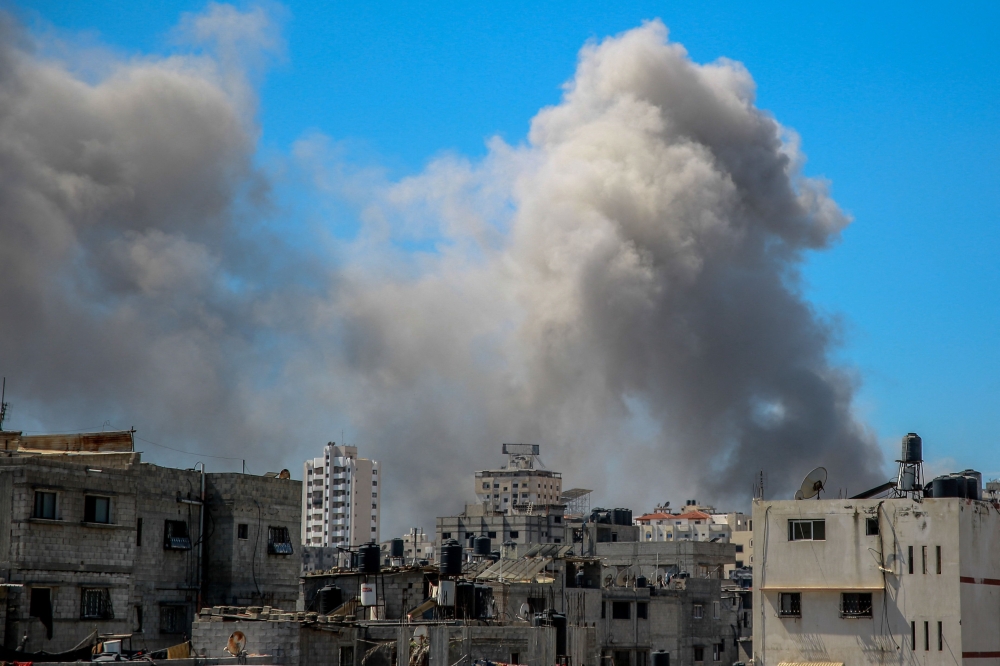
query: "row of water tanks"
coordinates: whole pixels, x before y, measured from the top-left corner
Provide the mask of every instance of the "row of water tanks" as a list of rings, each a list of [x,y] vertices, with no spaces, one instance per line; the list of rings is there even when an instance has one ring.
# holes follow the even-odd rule
[[[978,471],[967,469],[962,472],[939,476],[924,486],[924,496],[931,498],[962,498],[978,500],[982,500],[982,475]]]

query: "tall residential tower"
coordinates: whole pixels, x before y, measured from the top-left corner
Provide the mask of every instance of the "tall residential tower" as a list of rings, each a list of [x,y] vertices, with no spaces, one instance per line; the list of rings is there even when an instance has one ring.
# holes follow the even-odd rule
[[[324,446],[323,456],[306,461],[304,467],[302,528],[303,542],[307,546],[353,547],[370,542],[379,543],[381,482],[380,462],[358,457],[356,446],[337,446],[333,441]]]

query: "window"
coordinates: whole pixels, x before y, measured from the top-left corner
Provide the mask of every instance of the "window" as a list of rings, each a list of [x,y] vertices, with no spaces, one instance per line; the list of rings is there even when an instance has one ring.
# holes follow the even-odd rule
[[[741,544],[736,544],[735,547],[735,552],[738,553],[743,553],[744,551],[744,546]]]
[[[929,646],[929,622],[925,620],[924,625],[924,647],[925,651],[929,651],[930,647]]]
[[[630,619],[631,615],[630,610],[631,602],[625,601],[612,601],[612,619],[625,620]]]
[[[693,604],[693,615],[694,619],[702,619],[704,616],[704,609],[702,604]]]
[[[372,509],[375,510],[377,509],[377,503],[372,503]]]
[[[937,638],[938,650],[941,651],[943,650],[943,623],[940,621],[938,621],[937,626]]]
[[[626,650],[615,650],[612,654],[612,666],[630,666],[630,651]]]
[[[557,525],[558,524],[562,523],[562,516],[554,516],[554,521]]]
[[[512,486],[512,488],[518,488],[519,483],[513,483]]]
[[[183,634],[188,632],[187,619],[187,608],[183,605],[160,605],[160,632],[164,634]]]
[[[493,531],[489,531],[487,534],[490,539],[494,539],[497,538],[497,532]]]
[[[922,556],[922,573],[927,575],[927,546],[921,546]]]
[[[720,610],[720,602],[714,600],[713,605],[713,619],[721,619]]]
[[[704,662],[704,646],[694,646],[694,662]]]
[[[237,525],[237,535],[238,539],[244,540],[248,540],[248,524],[242,523]]]
[[[41,519],[56,520],[56,493],[50,492],[36,491],[34,495],[34,508],[33,517]]]
[[[46,629],[47,638],[52,639],[52,613],[51,592],[51,588],[38,588],[32,587],[30,591],[29,616],[38,618]]]
[[[110,498],[90,495],[86,495],[85,498],[84,522],[106,524],[110,524],[111,520],[110,511]]]
[[[510,664],[519,664],[519,653],[515,652],[511,652],[510,657]]]
[[[908,547],[908,574],[914,574],[914,550],[912,545]]]
[[[912,650],[916,651],[916,622],[911,620],[911,646]]]
[[[289,531],[287,527],[280,527],[268,526],[268,551],[270,554],[283,555],[291,555],[293,552]]]
[[[601,618],[604,619],[606,618],[606,602],[602,600],[601,605]]]
[[[879,534],[879,523],[878,518],[866,518],[866,536],[874,536]]]
[[[510,530],[510,537],[511,539],[515,539],[519,537],[519,531],[512,530],[511,532]]]
[[[841,617],[872,617],[872,593],[841,593]]]
[[[442,535],[442,539],[451,539],[452,537],[451,533],[449,532],[443,532]]]
[[[788,520],[788,527],[789,541],[808,540],[825,540],[825,520]]]
[[[133,633],[143,633],[143,608],[140,604],[135,606],[136,616],[136,627]]]
[[[94,619],[105,620],[114,619],[114,615],[111,600],[110,589],[106,588],[81,588],[81,619]]]
[[[936,573],[941,575],[942,571],[941,546],[936,546]]]
[[[636,617],[639,619],[648,619],[648,602],[637,602],[636,607]]]
[[[721,661],[722,648],[721,644],[715,643],[717,644],[713,644],[713,661],[717,662]]]
[[[371,532],[374,533],[376,532],[377,528],[373,526],[371,528]]]
[[[183,521],[170,520],[166,520],[164,530],[164,549],[171,550],[190,550],[192,546],[191,540],[188,531],[187,523]]]
[[[374,487],[377,486],[377,481],[373,480],[372,482],[372,486]]]
[[[484,482],[482,485],[483,490],[484,489],[488,489],[490,488],[490,484],[488,482]]]
[[[779,604],[778,615],[784,617],[801,617],[801,594],[796,592],[787,592],[779,594]]]
[[[140,516],[138,519],[137,517],[136,532],[136,546],[141,547],[142,543],[142,534],[143,520]]]
[[[375,492],[372,493],[372,498],[375,499],[377,498],[377,493]]]
[[[354,666],[354,646],[342,646],[340,649],[340,659],[339,666]]]
[[[637,650],[635,653],[635,666],[647,666],[648,662],[648,653],[644,650]]]

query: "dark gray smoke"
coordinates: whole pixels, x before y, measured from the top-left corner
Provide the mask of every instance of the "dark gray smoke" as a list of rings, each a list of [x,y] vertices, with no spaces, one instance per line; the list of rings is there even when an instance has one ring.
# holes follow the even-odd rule
[[[848,222],[820,183],[802,177],[795,139],[754,104],[754,81],[738,62],[696,65],[657,21],[585,49],[561,103],[538,113],[525,146],[491,142],[489,156],[475,165],[455,157],[438,158],[417,176],[389,183],[340,163],[322,136],[302,139],[285,174],[309,171],[316,195],[356,206],[361,231],[346,243],[323,231],[285,224],[269,193],[276,181],[255,165],[254,100],[244,74],[255,44],[277,43],[262,14],[216,5],[184,23],[187,34],[216,45],[205,54],[112,63],[111,73],[93,84],[33,52],[27,39],[8,19],[0,36],[0,369],[14,386],[18,419],[51,429],[93,426],[107,419],[163,444],[246,459],[254,472],[286,466],[297,475],[303,460],[346,429],[348,440],[385,463],[384,535],[458,509],[472,494],[471,471],[499,463],[501,441],[540,442],[546,463],[564,472],[564,485],[593,487],[597,503],[649,508],[653,501],[688,498],[745,505],[756,471],[766,470],[775,493],[791,493],[809,467],[827,465],[832,486],[860,490],[879,481],[881,457],[874,438],[852,415],[853,377],[828,361],[835,329],[802,298],[799,271],[807,251],[828,248]],[[194,461],[148,449],[156,457],[185,465]]]

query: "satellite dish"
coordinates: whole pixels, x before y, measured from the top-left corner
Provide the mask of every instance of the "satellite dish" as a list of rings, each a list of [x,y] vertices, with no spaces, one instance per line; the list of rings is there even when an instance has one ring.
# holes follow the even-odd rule
[[[817,467],[808,474],[804,479],[799,490],[795,493],[795,499],[808,499],[818,495],[824,489],[827,478],[827,470],[823,467]]]
[[[518,617],[523,620],[527,620],[527,617],[530,612],[530,608],[527,603],[523,603],[520,607],[518,614]]]
[[[240,631],[236,631],[231,634],[225,649],[231,656],[239,656],[244,653],[247,641],[247,639],[244,633]]]

